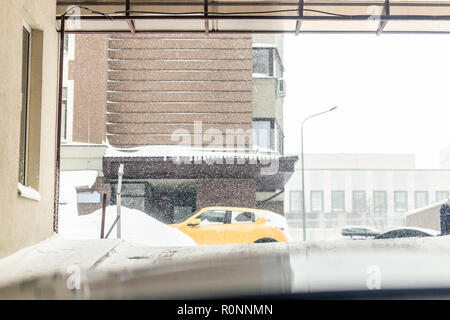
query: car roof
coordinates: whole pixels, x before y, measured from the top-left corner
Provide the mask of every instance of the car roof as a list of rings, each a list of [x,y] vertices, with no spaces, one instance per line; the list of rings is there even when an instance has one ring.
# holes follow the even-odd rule
[[[419,227],[399,227],[387,231],[382,234],[384,234],[389,232],[396,231],[409,230],[418,231],[432,235],[436,235],[435,236],[440,234],[440,231],[436,230],[423,228]]]
[[[264,209],[250,208],[240,207],[222,206],[207,206],[209,207],[204,207],[201,209],[202,211],[209,210],[218,210],[235,211],[254,212],[265,212],[269,211]]]

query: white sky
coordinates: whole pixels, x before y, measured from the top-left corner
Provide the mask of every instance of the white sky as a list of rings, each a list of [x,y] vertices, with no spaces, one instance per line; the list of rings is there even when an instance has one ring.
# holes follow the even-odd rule
[[[284,37],[284,61],[287,92],[284,104],[285,154],[300,153],[300,125],[304,117],[330,108],[336,105],[339,109],[307,121],[304,127],[305,153],[416,153],[416,164],[418,168],[439,168],[439,152],[450,146],[450,36],[444,35],[323,35],[301,34],[297,37],[289,35]]]

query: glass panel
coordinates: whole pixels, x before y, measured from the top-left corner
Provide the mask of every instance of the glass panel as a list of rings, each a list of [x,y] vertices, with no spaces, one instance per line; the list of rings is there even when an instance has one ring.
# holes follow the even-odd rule
[[[447,191],[437,191],[436,194],[436,201],[438,202],[449,199],[449,192]]]
[[[291,191],[289,194],[289,203],[290,209],[288,209],[292,212],[302,212],[302,206],[303,196],[301,191]]]
[[[270,69],[270,51],[267,49],[255,49],[254,47],[253,52],[253,72],[256,73],[260,74],[269,75],[271,74]]]
[[[122,185],[122,189],[121,191],[123,196],[144,196],[145,194],[145,184],[131,183],[123,183]]]
[[[224,211],[207,211],[198,216],[198,217],[201,221],[200,225],[217,224],[222,224],[225,222],[225,218],[226,212]]]
[[[314,212],[319,212],[323,211],[323,192],[321,191],[311,191],[311,211]]]
[[[231,217],[231,223],[251,223],[255,221],[255,219],[254,214],[247,212],[237,212],[233,211]]]
[[[403,191],[397,191],[394,193],[395,207],[395,211],[398,212],[406,212],[408,207],[407,204],[407,192]]]
[[[415,194],[415,209],[420,208],[428,205],[428,192],[426,191],[417,191]]]
[[[265,148],[270,148],[271,146],[271,122],[267,120],[254,120],[253,123],[253,146],[255,146]]]
[[[378,214],[383,214],[387,213],[387,201],[386,192],[384,191],[374,191],[374,213],[380,215]]]
[[[98,192],[80,192],[78,193],[77,194],[77,203],[100,203],[101,201],[101,194]]]
[[[185,207],[179,206],[175,206],[174,209],[174,221],[183,221],[192,214],[192,207],[187,206]]]
[[[353,213],[360,214],[367,212],[366,197],[365,191],[353,191]]]
[[[337,211],[341,212],[345,211],[345,195],[344,191],[332,191],[332,211]]]

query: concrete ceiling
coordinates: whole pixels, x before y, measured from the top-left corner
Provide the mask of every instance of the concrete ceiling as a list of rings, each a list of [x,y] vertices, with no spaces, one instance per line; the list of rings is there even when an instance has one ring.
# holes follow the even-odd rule
[[[159,1],[151,0],[93,0],[89,1],[57,0],[58,29],[60,27],[61,15],[69,11],[66,15],[65,31],[70,32],[138,32],[222,32],[293,33],[315,32],[332,33],[336,32],[377,33],[450,33],[450,1],[410,1],[402,0],[360,1],[303,0],[297,1],[287,0],[283,1],[229,0],[208,1],[182,0]]]

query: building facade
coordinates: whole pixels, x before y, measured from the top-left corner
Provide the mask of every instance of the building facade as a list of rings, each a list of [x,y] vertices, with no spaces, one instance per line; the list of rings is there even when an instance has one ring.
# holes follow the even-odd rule
[[[448,199],[450,194],[450,170],[441,169],[431,170],[423,170],[415,169],[415,155],[379,154],[305,154],[305,205],[307,221],[307,226],[311,238],[321,239],[338,235],[342,226],[349,225],[362,225],[369,226],[382,230],[405,225],[407,213]],[[301,164],[297,164],[294,174],[286,185],[286,191],[285,212],[292,226],[297,229],[297,238],[301,237],[302,217]]]
[[[91,42],[84,43],[84,35],[76,35],[75,48],[74,60],[70,61],[69,80],[74,80],[73,121],[78,118],[77,113],[88,113],[90,109],[103,109],[106,119],[98,118],[91,112],[90,122],[84,119],[79,127],[73,125],[73,131],[88,130],[104,137],[106,144],[102,144],[100,139],[86,139],[86,133],[72,133],[73,140],[63,144],[63,167],[69,170],[87,169],[86,155],[106,147],[99,177],[104,182],[96,184],[99,189],[103,183],[111,186],[111,203],[115,203],[117,171],[120,162],[125,165],[122,195],[122,204],[148,213],[167,223],[173,222],[197,209],[208,205],[261,206],[283,213],[283,186],[293,171],[293,165],[297,158],[283,156],[283,98],[286,90],[283,78],[282,49],[282,36],[253,36],[242,34],[154,34],[142,35],[119,34],[96,36],[97,57],[85,62],[87,54],[79,51],[90,51]],[[86,77],[87,83],[105,82],[103,105],[99,93],[94,100],[90,96],[88,83],[79,87],[76,68],[88,68],[90,76]],[[96,61],[103,59],[107,62],[106,72],[103,64]],[[107,79],[95,76],[104,73]],[[98,84],[95,93],[103,90]]]

